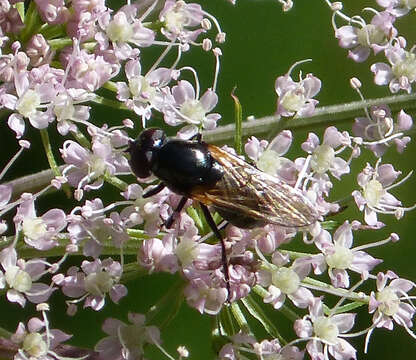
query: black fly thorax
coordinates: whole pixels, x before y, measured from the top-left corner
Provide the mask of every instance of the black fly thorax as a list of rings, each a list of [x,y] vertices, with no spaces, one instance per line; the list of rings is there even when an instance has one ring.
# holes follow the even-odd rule
[[[217,161],[213,159],[205,143],[201,142],[193,142],[177,140],[171,140],[159,149],[154,155],[154,165],[152,169],[153,174],[163,181],[167,187],[176,193],[183,195],[189,195],[195,187],[200,186],[209,188],[214,186],[223,176],[223,171],[222,167]]]

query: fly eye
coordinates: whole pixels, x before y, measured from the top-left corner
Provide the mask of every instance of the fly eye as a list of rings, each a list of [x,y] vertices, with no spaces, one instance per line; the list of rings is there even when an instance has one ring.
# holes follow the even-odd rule
[[[130,159],[129,161],[132,172],[139,178],[148,178],[151,174],[151,160],[147,154],[148,152],[143,149],[137,141],[133,141],[135,142],[130,142],[128,150],[130,154]]]
[[[155,128],[152,128],[145,130],[141,133],[137,139],[137,141],[140,145],[139,146],[146,151],[156,149],[161,147],[166,141],[166,135],[163,130]]]
[[[153,160],[153,153],[165,144],[167,140],[166,135],[163,130],[154,128],[143,130],[134,142],[130,142],[128,150],[127,150],[130,154],[130,162],[131,169],[136,176],[140,178],[146,178],[153,174],[151,171]]]

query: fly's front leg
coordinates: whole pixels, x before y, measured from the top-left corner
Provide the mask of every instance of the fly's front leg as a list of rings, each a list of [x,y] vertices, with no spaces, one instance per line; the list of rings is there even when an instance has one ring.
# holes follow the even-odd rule
[[[166,221],[164,225],[165,225],[166,229],[170,229],[177,216],[182,210],[188,199],[187,197],[182,197],[177,206],[174,210],[172,214],[170,216]]]

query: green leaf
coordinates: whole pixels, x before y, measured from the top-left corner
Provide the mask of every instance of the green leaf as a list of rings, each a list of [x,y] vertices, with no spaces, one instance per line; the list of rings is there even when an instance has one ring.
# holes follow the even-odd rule
[[[243,153],[242,148],[242,107],[240,102],[238,98],[234,93],[236,89],[236,87],[235,86],[231,93],[231,97],[232,97],[234,101],[235,115],[235,126],[234,143],[234,147],[237,154],[240,155]]]
[[[285,341],[277,329],[272,322],[268,318],[259,304],[255,301],[251,295],[249,295],[241,300],[247,310],[255,319],[261,323],[267,333],[274,338],[278,338],[283,344]]]

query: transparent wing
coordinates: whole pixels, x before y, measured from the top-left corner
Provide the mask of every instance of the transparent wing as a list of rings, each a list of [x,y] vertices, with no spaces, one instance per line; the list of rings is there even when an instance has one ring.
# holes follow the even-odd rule
[[[196,188],[192,194],[192,198],[204,204],[213,206],[219,210],[240,214],[245,217],[249,217],[260,222],[276,224],[287,227],[303,227],[314,223],[320,216],[311,203],[301,192],[282,181],[257,169],[243,160],[213,145],[209,145],[209,150],[216,161],[222,165],[225,172],[223,178],[217,183],[215,187],[210,189]]]

